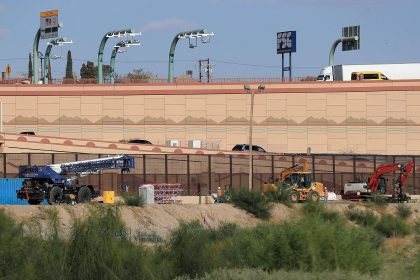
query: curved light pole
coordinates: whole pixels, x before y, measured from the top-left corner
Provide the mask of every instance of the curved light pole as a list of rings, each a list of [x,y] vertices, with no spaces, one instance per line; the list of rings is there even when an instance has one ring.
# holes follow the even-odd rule
[[[32,59],[33,70],[32,75],[32,84],[37,84],[38,82],[38,71],[37,67],[38,53],[38,48],[41,35],[41,28],[39,28],[34,38],[33,46]],[[58,28],[62,28],[63,27],[63,23],[60,22],[58,25]]]
[[[250,85],[244,85],[244,88],[246,91],[251,93],[251,103],[250,112],[249,133],[249,182],[249,191],[252,191],[253,181],[253,158],[252,154],[253,150],[252,138],[253,122],[253,115],[254,99],[255,91],[252,90]],[[262,93],[265,89],[265,85],[259,85],[258,88],[258,93]]]
[[[135,39],[131,40],[127,40],[118,42],[114,47],[111,55],[110,66],[110,83],[113,84],[115,83],[115,61],[117,53],[121,52],[118,50],[121,48],[128,47],[136,45],[140,45],[140,41]]]
[[[32,75],[32,84],[37,84],[38,76],[38,69],[37,65],[38,57],[38,50],[39,42],[41,34],[41,29],[39,28],[35,36],[33,44],[32,61],[33,68]]]
[[[334,56],[335,50],[338,45],[342,42],[347,41],[356,41],[360,38],[358,36],[354,36],[352,37],[343,37],[339,39],[336,40],[333,44],[330,50],[329,61],[329,66],[333,66]]]
[[[50,69],[50,53],[53,46],[58,45],[62,45],[66,43],[74,43],[70,40],[69,42],[66,37],[62,38],[58,38],[49,42],[44,56],[45,59],[44,68],[43,82],[44,84],[48,84],[49,82],[48,78]]]
[[[134,29],[126,29],[124,30],[114,31],[108,32],[104,35],[101,41],[98,51],[98,84],[103,84],[103,68],[102,70],[103,62],[103,58],[104,48],[108,38],[119,38],[128,36],[132,36],[141,35],[141,33],[136,33]]]
[[[183,32],[178,33],[174,38],[171,45],[169,53],[168,74],[168,83],[172,83],[173,82],[174,62],[174,54],[177,43],[180,39],[184,39],[188,38],[189,40],[189,48],[193,48],[197,46],[197,38],[201,38],[201,42],[203,43],[207,43],[210,41],[206,38],[214,35],[214,33],[210,33],[205,29],[201,29],[199,30],[198,30]],[[191,40],[195,40],[195,44],[194,41],[192,44]]]
[[[331,75],[333,81],[334,79],[334,54],[337,46],[341,43],[345,41],[358,41],[360,37],[356,36],[351,36],[353,37],[343,37],[336,40],[333,44],[330,50],[329,59],[329,65],[331,68]]]

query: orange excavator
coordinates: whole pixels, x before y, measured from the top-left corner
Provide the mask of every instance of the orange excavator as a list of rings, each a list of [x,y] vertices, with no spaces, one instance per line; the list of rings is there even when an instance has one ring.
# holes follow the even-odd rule
[[[410,202],[411,198],[409,194],[405,193],[403,189],[412,170],[414,165],[414,161],[410,161],[406,163],[399,162],[383,164],[376,169],[368,181],[369,182],[350,182],[345,184],[342,198],[349,200],[366,200],[372,197],[373,194],[385,195],[387,191],[386,188],[386,180],[382,175],[389,173],[399,171],[399,175],[397,179],[394,179],[393,193],[391,197],[388,197],[391,202]]]

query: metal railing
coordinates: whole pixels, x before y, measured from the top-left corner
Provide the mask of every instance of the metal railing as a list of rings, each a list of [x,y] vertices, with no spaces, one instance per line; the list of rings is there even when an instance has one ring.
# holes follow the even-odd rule
[[[186,77],[179,77],[174,79],[174,84],[218,84],[241,83],[271,83],[294,82],[316,81],[315,77],[308,76],[306,77],[293,77],[291,78],[287,77],[283,78],[279,77],[234,77],[216,78],[212,78],[208,81],[204,79],[200,82],[198,78]],[[135,78],[121,77],[116,79],[115,84],[168,84],[166,78],[159,78],[155,77],[145,78]],[[82,78],[74,79],[54,78],[48,81],[51,84],[97,84],[97,78],[86,79]],[[0,80],[0,84],[31,84],[31,78],[11,78]],[[104,78],[104,84],[110,84],[110,79]]]
[[[239,156],[233,155],[190,155],[186,154],[178,155],[134,155],[136,167],[128,174],[122,174],[116,171],[103,172],[82,178],[81,182],[101,186],[103,190],[112,190],[119,194],[122,184],[128,184],[130,192],[137,192],[139,186],[146,183],[167,182],[180,182],[184,190],[183,195],[205,195],[215,192],[219,186],[225,189],[235,189],[248,188],[248,158],[244,155]],[[312,173],[314,180],[321,182],[331,190],[340,193],[345,183],[359,179],[366,181],[378,166],[385,163],[414,161],[414,168],[408,179],[406,190],[413,195],[420,192],[420,156],[406,156],[319,154],[285,154],[283,155],[253,155],[253,189],[258,191],[262,190],[263,184],[278,176],[283,169],[302,162],[307,162]],[[0,177],[7,178],[16,178],[18,174],[18,166],[23,165],[41,165],[99,158],[106,156],[95,154],[25,154],[0,154]],[[388,189],[392,190],[392,178],[398,174],[392,173],[384,175],[388,183]]]

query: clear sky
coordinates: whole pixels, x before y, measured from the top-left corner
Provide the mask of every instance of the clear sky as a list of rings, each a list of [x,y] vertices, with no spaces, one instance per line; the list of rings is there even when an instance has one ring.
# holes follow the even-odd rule
[[[215,34],[209,44],[200,44],[194,49],[188,49],[188,40],[179,41],[175,54],[175,75],[183,74],[187,70],[193,70],[194,76],[198,74],[198,60],[209,58],[213,68],[212,75],[216,77],[281,77],[281,55],[276,54],[276,32],[297,30],[297,52],[293,54],[293,76],[316,76],[321,68],[327,65],[329,52],[332,43],[341,36],[342,26],[361,25],[361,50],[342,53],[340,46],[336,51],[335,64],[362,64],[420,62],[420,0],[414,0],[251,0],[61,0],[0,0],[0,69],[4,72],[7,64],[12,66],[12,77],[27,73],[29,54],[32,50],[33,39],[40,24],[40,11],[59,9],[59,21],[65,25],[59,32],[59,36],[72,39],[74,44],[53,48],[52,55],[64,57],[52,61],[53,78],[61,78],[65,73],[66,56],[68,49],[72,51],[74,70],[78,76],[81,64],[89,60],[97,63],[97,53],[101,38],[108,31],[131,28],[141,32],[141,46],[130,47],[126,53],[117,54],[116,73],[125,74],[131,70],[141,68],[163,78],[167,76],[169,46],[177,32],[206,28]],[[119,39],[109,39],[105,49],[104,62],[109,63],[112,47]],[[45,52],[48,40],[41,40],[39,50]]]

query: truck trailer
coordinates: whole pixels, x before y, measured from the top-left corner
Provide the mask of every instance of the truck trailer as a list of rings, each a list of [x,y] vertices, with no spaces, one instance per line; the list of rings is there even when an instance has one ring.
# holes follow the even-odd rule
[[[317,81],[345,81],[358,80],[357,75],[351,75],[353,74],[367,72],[372,73],[376,73],[383,74],[384,77],[379,77],[378,80],[399,80],[420,79],[420,63],[402,63],[400,64],[378,64],[344,65],[326,66],[328,67],[323,68],[317,78]]]

